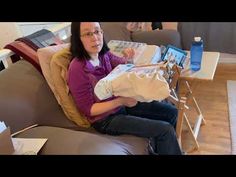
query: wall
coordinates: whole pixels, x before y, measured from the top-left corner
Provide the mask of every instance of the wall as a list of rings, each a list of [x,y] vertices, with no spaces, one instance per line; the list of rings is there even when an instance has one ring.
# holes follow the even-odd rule
[[[57,24],[59,24],[59,22],[17,22],[16,24],[18,25],[20,30],[24,37],[25,36],[29,35],[39,30],[44,29],[48,29],[52,27]]]
[[[4,47],[7,44],[22,36],[22,34],[17,24],[13,22],[0,22],[0,49]]]
[[[178,22],[162,22],[163,29],[172,29],[177,30],[177,26]]]

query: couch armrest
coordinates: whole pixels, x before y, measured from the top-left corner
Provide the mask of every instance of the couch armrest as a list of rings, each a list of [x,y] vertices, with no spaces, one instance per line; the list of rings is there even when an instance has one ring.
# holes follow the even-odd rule
[[[143,42],[148,44],[149,45],[158,45],[158,46],[162,45],[166,45],[170,44],[175,46],[179,48],[181,48],[181,44],[180,35],[178,31],[174,30],[155,30],[151,31],[141,31],[132,33],[131,38],[134,42]]]
[[[65,116],[61,108],[58,104],[54,96],[42,75],[28,62],[24,60],[21,60],[11,65],[6,69],[0,72],[0,121],[4,121],[11,129],[11,133],[13,133],[34,124],[63,127],[74,129],[79,127],[76,125]]]

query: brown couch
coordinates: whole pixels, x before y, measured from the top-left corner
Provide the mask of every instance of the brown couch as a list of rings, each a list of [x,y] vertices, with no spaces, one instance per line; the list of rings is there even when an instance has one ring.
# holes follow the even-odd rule
[[[0,121],[4,121],[11,129],[11,133],[14,133],[27,127],[35,124],[39,125],[16,135],[16,137],[33,138],[48,138],[48,140],[39,153],[40,154],[123,154],[148,154],[147,147],[147,139],[129,135],[113,136],[101,134],[90,128],[81,128],[67,118],[55,98],[44,77],[37,71],[35,67],[25,60],[19,60],[8,68],[0,72]],[[110,39],[129,40],[151,44],[161,45],[172,44],[176,46],[180,45],[179,33],[173,30],[168,31],[139,32],[133,33],[128,32],[124,27],[124,23],[107,23],[109,22],[101,24],[106,35],[105,38],[108,42]]]
[[[15,136],[17,137],[32,138],[48,138],[48,140],[40,152],[40,154],[147,154],[146,148],[147,144],[147,140],[145,139],[127,135],[120,136],[114,137],[116,136],[103,135],[96,132],[91,128],[89,129],[85,129],[78,126],[68,119],[64,114],[61,108],[58,104],[54,96],[42,75],[28,62],[24,60],[20,60],[6,69],[0,72],[0,120],[5,122],[11,129],[11,133],[14,133],[27,127],[38,123],[38,126],[25,131]]]

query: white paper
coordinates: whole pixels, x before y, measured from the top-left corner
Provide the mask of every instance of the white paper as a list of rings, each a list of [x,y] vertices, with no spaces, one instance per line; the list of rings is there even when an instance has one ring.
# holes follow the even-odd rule
[[[2,133],[6,128],[6,127],[5,123],[1,121],[0,124],[0,133]]]
[[[128,63],[132,63],[136,65],[155,64],[161,61],[161,49],[159,46],[155,45],[148,45],[145,43],[136,42],[126,41],[114,40],[110,40],[108,44],[107,44],[110,49],[111,53],[112,53],[117,56],[121,57],[125,57],[124,56],[123,52],[125,48],[132,48],[135,50],[135,54],[132,59],[129,60]]]
[[[147,45],[146,43],[135,42],[127,41],[114,40],[110,40],[108,44],[107,44],[110,49],[111,52],[115,55],[121,57],[123,57],[123,53],[124,49],[129,48],[133,48],[135,51],[135,57],[134,55],[133,60],[137,60],[135,59],[138,58],[141,54],[142,56],[142,54],[145,49]]]
[[[47,140],[48,139],[42,138],[12,138],[13,143],[15,151],[13,154],[16,155],[36,155],[43,146]]]

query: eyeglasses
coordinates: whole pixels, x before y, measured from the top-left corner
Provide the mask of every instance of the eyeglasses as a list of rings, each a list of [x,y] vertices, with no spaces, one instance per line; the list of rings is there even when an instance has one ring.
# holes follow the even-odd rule
[[[95,34],[97,36],[99,36],[103,34],[103,30],[99,29],[101,30],[96,30],[93,32],[87,32],[79,36],[83,37],[90,38]]]

